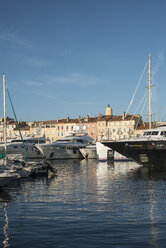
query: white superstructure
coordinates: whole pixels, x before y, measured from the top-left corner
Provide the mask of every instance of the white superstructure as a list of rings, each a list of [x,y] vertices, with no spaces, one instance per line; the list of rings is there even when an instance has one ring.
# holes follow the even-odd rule
[[[83,158],[83,157],[79,149],[87,146],[87,145],[92,143],[93,139],[86,134],[76,133],[56,141],[56,142],[48,144],[37,144],[36,147],[45,155],[47,159],[73,159],[78,158],[76,159]]]
[[[13,139],[7,142],[7,148],[6,146],[7,153],[8,155],[15,154],[19,154],[25,157],[26,155],[26,153],[24,147],[25,144],[25,146],[28,156],[28,158],[40,158],[44,157],[42,153],[40,151],[36,146],[36,144],[42,144],[46,142],[46,139],[42,138],[28,137],[24,139],[24,141],[24,146],[23,143],[21,139]],[[0,144],[0,148],[2,148],[6,145],[4,144]]]

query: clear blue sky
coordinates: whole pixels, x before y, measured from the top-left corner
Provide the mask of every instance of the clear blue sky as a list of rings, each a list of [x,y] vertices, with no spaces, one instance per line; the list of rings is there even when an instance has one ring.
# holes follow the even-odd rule
[[[2,85],[2,74],[5,73],[8,86],[18,119],[28,121],[58,119],[69,117],[74,118],[88,114],[95,116],[99,113],[104,113],[108,102],[112,108],[114,115],[119,115],[127,109],[148,58],[148,53],[152,54],[152,78],[155,85],[153,89],[153,111],[156,115],[155,120],[166,120],[166,103],[165,99],[166,83],[166,1],[162,0],[27,0],[0,0],[0,97],[2,104],[0,108],[0,115],[3,116]],[[137,105],[147,89],[148,70],[146,70],[134,103],[130,110],[131,114],[135,112]],[[7,99],[7,115],[13,117],[11,108]],[[141,109],[136,112],[141,113]]]

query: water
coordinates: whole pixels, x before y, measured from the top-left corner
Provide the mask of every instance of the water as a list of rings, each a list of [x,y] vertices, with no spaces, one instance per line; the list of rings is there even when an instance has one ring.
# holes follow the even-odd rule
[[[58,172],[57,178],[46,179],[46,178],[22,180],[14,183],[0,192],[0,247],[33,248],[41,247],[56,248],[95,247],[93,248],[118,247],[165,247],[166,239],[166,174],[150,174],[133,162],[109,164],[83,160],[81,161],[73,160],[75,161],[57,161],[53,162],[53,166],[57,168]]]

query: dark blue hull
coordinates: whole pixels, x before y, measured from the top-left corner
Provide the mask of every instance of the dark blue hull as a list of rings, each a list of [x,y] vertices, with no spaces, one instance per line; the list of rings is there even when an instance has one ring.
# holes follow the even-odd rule
[[[109,141],[101,142],[105,145],[125,156],[130,159],[131,159],[147,168],[153,168],[162,169],[166,170],[166,142],[165,140],[155,141],[147,141],[139,140],[137,141],[121,141],[113,142]]]

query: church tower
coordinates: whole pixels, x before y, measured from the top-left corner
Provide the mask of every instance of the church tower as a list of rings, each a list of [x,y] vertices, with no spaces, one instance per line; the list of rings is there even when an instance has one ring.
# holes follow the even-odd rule
[[[108,105],[106,109],[106,116],[111,115],[112,117],[112,109],[108,103]]]

